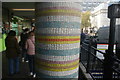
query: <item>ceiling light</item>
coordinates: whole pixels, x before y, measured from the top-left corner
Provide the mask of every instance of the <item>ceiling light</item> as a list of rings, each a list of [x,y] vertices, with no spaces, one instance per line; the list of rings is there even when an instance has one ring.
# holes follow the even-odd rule
[[[35,9],[11,9],[14,11],[35,11]]]
[[[34,21],[36,19],[31,19]]]

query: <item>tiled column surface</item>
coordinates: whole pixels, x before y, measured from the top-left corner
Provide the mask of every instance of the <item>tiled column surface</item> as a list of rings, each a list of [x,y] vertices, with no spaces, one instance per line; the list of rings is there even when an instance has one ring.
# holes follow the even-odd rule
[[[79,57],[80,41],[80,6],[78,3],[62,2],[49,2],[45,3],[36,3],[36,42],[36,57],[35,64],[36,70],[38,77],[45,78],[78,78]]]

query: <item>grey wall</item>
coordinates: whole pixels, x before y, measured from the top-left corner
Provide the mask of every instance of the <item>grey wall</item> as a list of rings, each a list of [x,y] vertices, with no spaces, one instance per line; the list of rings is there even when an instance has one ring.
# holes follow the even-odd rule
[[[98,37],[99,41],[97,42],[102,43],[108,43],[109,37],[109,27],[101,27],[98,31]],[[120,46],[120,25],[116,25],[115,30],[115,42],[116,40],[119,44],[119,48]]]

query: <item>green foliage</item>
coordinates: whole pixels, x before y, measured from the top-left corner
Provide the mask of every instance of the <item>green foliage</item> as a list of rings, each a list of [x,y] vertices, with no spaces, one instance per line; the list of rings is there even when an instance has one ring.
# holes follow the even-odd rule
[[[90,12],[88,11],[81,13],[82,20],[81,21],[81,28],[91,27],[89,26],[91,26],[90,19]]]

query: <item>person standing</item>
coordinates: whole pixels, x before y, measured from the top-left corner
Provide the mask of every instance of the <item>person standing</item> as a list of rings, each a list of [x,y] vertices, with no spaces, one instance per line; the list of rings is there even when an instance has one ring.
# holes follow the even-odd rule
[[[21,38],[20,42],[21,44],[20,43],[22,50],[22,62],[26,61],[27,63],[28,61],[28,56],[26,54],[25,44],[28,38],[29,29],[27,28],[23,30],[23,34],[22,32],[20,36]]]
[[[81,31],[81,45],[83,41],[84,43],[84,41],[86,37],[86,35],[83,31],[83,28]]]
[[[30,76],[35,77],[36,76],[34,68],[34,62],[35,48],[35,39],[34,32],[32,30],[30,33],[29,31],[29,35],[28,38],[26,42],[26,47],[28,58],[29,63],[28,61],[29,64],[30,74]]]
[[[9,74],[11,76],[15,74],[15,73],[19,73],[19,57],[20,51],[18,42],[16,36],[16,32],[12,30],[8,33],[8,34],[5,40],[6,52],[6,56],[8,60]]]

